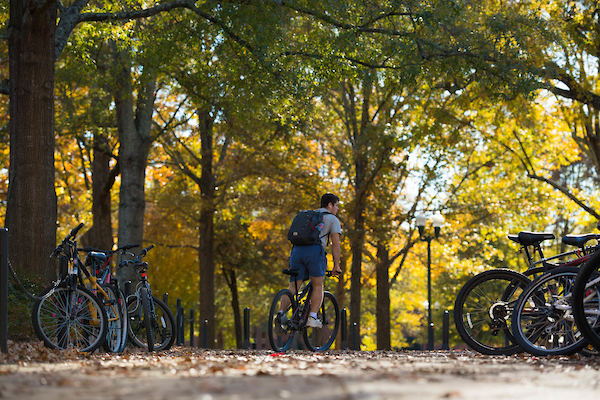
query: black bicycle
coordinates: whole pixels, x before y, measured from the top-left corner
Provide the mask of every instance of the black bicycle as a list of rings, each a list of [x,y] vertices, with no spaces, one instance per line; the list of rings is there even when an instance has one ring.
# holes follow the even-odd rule
[[[325,351],[333,345],[336,339],[340,322],[340,313],[338,301],[332,293],[325,291],[323,301],[318,313],[317,317],[322,323],[322,328],[306,326],[311,307],[312,282],[309,281],[301,291],[296,286],[296,296],[288,289],[282,289],[276,294],[271,306],[268,321],[268,335],[272,350],[279,352],[285,351],[291,348],[297,338],[296,333],[302,333],[306,347],[313,351]],[[297,277],[299,271],[287,269],[283,271],[284,274]],[[280,307],[282,299],[287,306],[282,311]],[[329,270],[326,276],[333,276]]]
[[[68,267],[54,285],[50,286],[37,296],[32,308],[32,324],[36,334],[44,342],[47,347],[54,349],[74,349],[82,351],[91,352],[97,349],[105,342],[108,329],[108,319],[106,309],[111,307],[117,320],[118,318],[117,304],[110,302],[109,296],[85,267],[78,256],[75,238],[79,230],[83,227],[83,223],[75,228],[65,237],[60,245],[53,251],[51,255],[59,258],[61,265]],[[86,283],[90,285],[92,290],[85,288]],[[96,294],[102,297],[101,301]]]
[[[155,350],[167,350],[173,345],[175,338],[175,320],[173,314],[164,303],[152,294],[147,277],[148,263],[140,260],[155,246],[151,245],[150,247],[143,249],[137,257],[133,260],[124,260],[118,268],[131,267],[137,272],[139,279],[134,293],[127,297],[127,308],[129,321],[128,328],[129,337],[134,344],[140,347],[145,347],[151,352]]]

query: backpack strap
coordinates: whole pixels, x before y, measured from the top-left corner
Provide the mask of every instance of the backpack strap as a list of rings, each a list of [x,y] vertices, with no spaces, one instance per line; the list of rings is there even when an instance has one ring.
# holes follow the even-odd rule
[[[327,236],[327,240],[326,247],[329,246],[330,242],[330,233],[328,233]],[[328,214],[333,215],[333,214],[327,211],[323,211],[319,213],[324,214]],[[325,236],[326,235],[319,237],[321,238]],[[324,216],[323,219],[324,221]]]

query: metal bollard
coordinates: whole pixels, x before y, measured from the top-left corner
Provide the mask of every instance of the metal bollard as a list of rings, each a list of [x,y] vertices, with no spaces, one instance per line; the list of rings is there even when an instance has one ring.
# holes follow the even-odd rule
[[[245,309],[244,307],[244,318],[243,335],[243,339],[242,348],[245,349],[249,349],[251,348],[250,337],[250,310],[247,306]]]
[[[194,343],[194,314],[195,310],[193,308],[191,309],[190,310],[190,347],[193,347]]]
[[[434,323],[432,322],[429,326],[427,350],[434,350]]]
[[[348,348],[347,317],[347,310],[345,307],[341,312],[341,319],[340,323],[341,331],[341,344],[340,346],[342,350],[347,350]]]
[[[202,348],[207,348],[207,344],[208,326],[208,320],[204,320],[203,322],[202,337]]]
[[[65,277],[67,272],[68,266],[68,258],[65,256],[60,256],[59,258],[58,275],[59,279],[61,279]]]
[[[129,296],[131,293],[131,281],[126,281],[124,285],[124,294],[125,298],[129,297]]]
[[[450,350],[449,345],[449,311],[445,309],[443,316],[443,341],[442,345],[441,350]]]
[[[359,331],[357,323],[353,323],[352,330],[352,350],[360,350],[359,337]]]
[[[7,345],[8,337],[8,257],[7,253],[8,247],[8,229],[4,228],[0,230],[0,350],[4,353],[8,353]]]
[[[182,306],[181,305],[181,299],[179,298],[177,299],[176,324],[176,344],[178,345],[182,345],[184,341],[183,339],[184,335],[184,317],[183,315],[184,311]]]

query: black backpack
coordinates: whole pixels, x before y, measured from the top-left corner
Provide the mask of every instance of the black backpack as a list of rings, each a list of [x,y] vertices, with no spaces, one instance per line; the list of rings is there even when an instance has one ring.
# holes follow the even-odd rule
[[[299,212],[293,220],[288,232],[288,240],[294,245],[311,245],[320,243],[321,235],[321,231],[323,227],[324,214],[330,214],[332,213],[309,210],[305,210]]]

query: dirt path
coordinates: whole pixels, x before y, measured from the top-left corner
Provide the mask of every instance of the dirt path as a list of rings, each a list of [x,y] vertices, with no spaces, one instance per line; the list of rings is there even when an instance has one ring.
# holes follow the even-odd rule
[[[0,355],[0,398],[9,399],[69,400],[90,399],[169,399],[219,400],[224,399],[288,399],[300,394],[311,400],[361,399],[415,399],[419,400],[451,398],[462,399],[569,399],[590,398],[600,393],[600,358],[570,357],[539,358],[518,356],[506,357],[488,357],[470,351],[450,352],[344,352],[334,351],[318,354],[307,352],[293,352],[278,354],[265,351],[225,350],[215,351],[181,348],[151,355],[137,351],[130,351],[120,355],[68,353],[50,351],[37,344],[11,345],[9,355]]]

